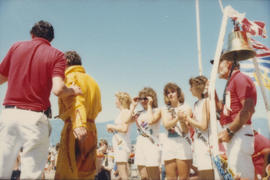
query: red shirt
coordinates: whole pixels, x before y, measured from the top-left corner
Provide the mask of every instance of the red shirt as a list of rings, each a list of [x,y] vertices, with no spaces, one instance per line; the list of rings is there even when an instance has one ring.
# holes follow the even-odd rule
[[[255,133],[254,148],[254,155],[260,152],[264,149],[266,148],[270,148],[270,140],[267,138],[258,133]],[[256,174],[259,174],[263,176],[264,168],[263,170],[264,164],[264,156],[263,154],[252,158],[255,169]]]
[[[64,74],[66,62],[65,58],[63,53],[50,45],[49,41],[43,38],[34,38],[29,41],[18,42],[12,45],[12,46],[3,60],[0,65],[0,74],[8,78],[8,87],[4,101],[3,105],[14,105],[19,108],[38,111],[45,110],[50,106],[49,98],[52,86],[52,77],[57,76],[64,78]]]
[[[225,91],[229,91],[230,93],[231,104],[230,105],[231,110],[229,115],[225,116],[222,111],[220,121],[221,125],[224,125],[232,122],[242,108],[242,106],[241,101],[245,99],[250,98],[254,101],[254,105],[256,105],[257,97],[256,89],[255,85],[251,79],[246,75],[242,73],[238,70],[232,74],[231,78]],[[247,120],[247,124],[251,124],[251,119]]]

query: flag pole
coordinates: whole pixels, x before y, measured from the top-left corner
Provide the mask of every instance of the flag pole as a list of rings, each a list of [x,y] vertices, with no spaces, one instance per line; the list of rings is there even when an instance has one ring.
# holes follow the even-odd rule
[[[218,67],[222,50],[226,29],[228,17],[228,10],[230,6],[226,6],[224,10],[223,11],[223,15],[222,22],[220,30],[219,37],[215,54],[214,58],[214,62],[211,73],[210,80],[209,88],[210,106],[210,132],[210,145],[211,143],[213,149],[212,150],[213,155],[215,156],[219,154],[218,137],[218,131],[216,111],[215,94],[215,85],[218,69]],[[215,178],[218,179],[221,177],[219,176],[216,168],[214,168],[215,172]]]
[[[197,40],[198,56],[199,72],[200,75],[204,74],[203,73],[202,64],[201,51],[201,47],[200,32],[200,23],[199,8],[199,0],[195,0],[196,2],[196,18],[197,34]]]
[[[267,112],[268,126],[270,132],[270,108],[269,104],[267,100],[267,97],[265,93],[265,88],[262,82],[261,76],[261,72],[260,74],[258,63],[256,58],[253,58],[252,61],[254,65],[255,69],[256,77],[257,75],[258,82],[263,98],[265,106],[265,108]]]

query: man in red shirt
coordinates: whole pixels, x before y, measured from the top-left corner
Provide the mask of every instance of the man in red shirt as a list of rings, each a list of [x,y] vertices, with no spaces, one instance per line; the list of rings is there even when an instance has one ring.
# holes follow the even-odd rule
[[[39,179],[45,166],[48,154],[50,130],[50,125],[48,119],[50,115],[50,104],[49,99],[51,91],[57,96],[69,96],[81,94],[80,88],[76,86],[66,87],[64,84],[64,74],[66,63],[63,53],[50,45],[54,37],[54,30],[52,25],[45,21],[39,21],[32,27],[31,32],[32,40],[19,42],[14,43],[3,60],[0,65],[0,85],[8,81],[8,87],[5,98],[3,103],[4,107],[0,117],[0,179],[10,179],[13,166],[19,151],[22,146],[24,150],[21,159],[22,164],[21,171],[21,179]]]
[[[217,103],[217,110],[221,112],[220,122],[224,130],[220,132],[218,136],[220,142],[227,142],[227,150],[228,162],[229,166],[235,173],[239,175],[243,178],[254,179],[254,168],[251,156],[254,151],[254,138],[253,131],[251,123],[251,118],[254,112],[257,99],[256,88],[252,80],[247,76],[240,72],[238,63],[237,61],[230,78],[230,73],[234,62],[226,59],[221,59],[218,70],[219,78],[229,80],[228,84],[226,88],[225,104],[219,101]]]

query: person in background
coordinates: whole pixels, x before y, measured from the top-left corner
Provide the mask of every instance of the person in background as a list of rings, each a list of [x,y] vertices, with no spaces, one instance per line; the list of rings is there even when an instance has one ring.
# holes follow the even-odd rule
[[[82,64],[81,58],[76,51],[68,51],[64,53],[67,60],[67,68],[65,72],[65,83],[67,87],[75,84],[81,88],[82,94],[72,98],[60,97],[58,101],[59,103],[59,116],[64,122],[64,126],[61,135],[60,145],[55,176],[55,179],[93,179],[95,174],[96,168],[95,164],[96,162],[97,134],[95,120],[102,108],[101,105],[101,95],[99,87],[97,83],[90,75],[86,74],[85,70]]]
[[[194,105],[193,118],[189,117],[185,118],[189,125],[195,128],[194,141],[194,155],[196,159],[196,164],[198,171],[199,179],[204,180],[210,179],[214,180],[214,172],[210,152],[210,143],[209,138],[210,130],[209,126],[210,122],[210,114],[208,94],[205,90],[208,80],[205,76],[198,76],[189,80],[191,94],[198,99]]]
[[[255,138],[254,145],[254,153],[252,156],[253,163],[255,168],[255,174],[257,179],[264,177],[267,175],[265,171],[266,167],[268,163],[267,158],[269,157],[270,153],[270,140],[259,133],[255,130],[253,130]]]
[[[129,121],[132,117],[135,107],[133,104],[131,107],[132,100],[128,93],[124,92],[119,92],[115,94],[116,98],[116,107],[120,110],[119,114],[115,120],[115,124],[108,124],[107,127],[107,131],[114,134],[112,140],[114,155],[114,159],[117,165],[117,169],[119,173],[121,179],[126,180],[124,179],[128,179],[128,161],[131,149],[130,136],[129,138],[130,129],[130,125]]]
[[[103,139],[100,139],[99,146],[99,148],[97,150],[97,158],[96,163],[97,169],[96,173],[95,180],[110,180],[111,178],[110,170],[107,168],[109,164],[108,153],[108,144],[107,140]]]
[[[8,85],[6,95],[3,103],[4,107],[0,116],[1,123],[0,134],[0,179],[10,179],[14,164],[21,147],[23,147],[23,152],[21,158],[21,179],[40,179],[45,166],[48,154],[49,139],[51,128],[48,120],[51,116],[50,99],[51,90],[57,97],[71,97],[82,93],[78,86],[74,86],[66,87],[64,83],[66,60],[63,53],[50,45],[54,37],[54,27],[48,22],[42,20],[34,24],[30,32],[32,39],[28,41],[21,41],[13,44],[4,58],[0,65],[0,86],[7,81]]]
[[[160,159],[161,161],[160,153],[161,155],[160,149],[159,140],[158,142],[159,136],[160,126],[161,112],[158,106],[157,97],[156,93],[153,89],[149,87],[144,87],[139,93],[138,97],[134,98],[135,102],[140,102],[141,106],[144,107],[142,111],[137,113],[132,120],[136,122],[138,133],[135,152],[135,163],[138,167],[138,171],[142,180],[151,179],[156,180],[160,180]]]
[[[167,180],[179,179],[183,180],[188,179],[191,165],[192,163],[192,158],[191,141],[188,137],[188,128],[185,123],[184,118],[186,114],[192,115],[192,110],[188,105],[184,103],[184,95],[180,87],[174,83],[167,83],[164,88],[163,93],[164,97],[164,101],[166,105],[166,107],[162,109],[162,121],[164,126],[167,131],[167,135],[163,141],[163,146],[162,153],[165,166],[166,176]]]

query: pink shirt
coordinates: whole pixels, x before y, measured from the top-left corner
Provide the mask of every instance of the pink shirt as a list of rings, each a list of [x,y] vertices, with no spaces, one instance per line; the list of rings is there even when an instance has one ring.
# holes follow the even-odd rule
[[[25,109],[34,110],[38,111],[45,110],[50,106],[49,98],[52,86],[52,77],[57,76],[64,78],[64,74],[66,62],[65,58],[63,53],[50,45],[49,41],[43,38],[34,38],[29,41],[18,42],[12,45],[12,46],[3,60],[0,65],[0,74],[8,78],[8,87],[6,95],[4,101],[3,105],[14,105],[20,108]]]
[[[256,89],[255,85],[251,79],[246,75],[242,73],[238,70],[232,74],[231,78],[228,84],[226,91],[229,91],[230,93],[231,104],[230,105],[231,110],[229,116],[225,116],[222,111],[220,121],[221,125],[224,125],[232,122],[236,116],[242,108],[242,106],[241,101],[245,99],[250,98],[254,101],[254,105],[256,105],[257,97]],[[251,119],[247,120],[247,124],[251,124]]]

